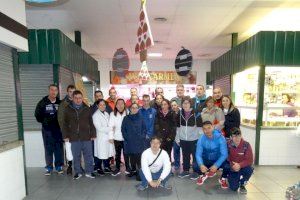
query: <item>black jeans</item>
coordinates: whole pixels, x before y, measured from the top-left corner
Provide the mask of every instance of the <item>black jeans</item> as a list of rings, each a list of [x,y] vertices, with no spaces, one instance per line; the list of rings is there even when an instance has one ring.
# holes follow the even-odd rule
[[[120,170],[121,159],[122,149],[123,151],[124,161],[125,163],[126,171],[130,171],[129,163],[129,159],[127,155],[125,154],[124,153],[124,143],[125,142],[121,141],[114,140],[114,142],[116,153],[115,157],[116,165],[116,169],[119,170]]]
[[[132,172],[139,170],[141,167],[141,154],[128,154],[128,157],[130,161],[131,169]]]
[[[172,140],[167,141],[169,140],[163,140],[161,146],[161,148],[167,152],[169,156],[169,157],[171,161],[171,154],[174,141]]]
[[[199,173],[200,173],[200,169],[197,164],[196,159],[195,153],[196,155],[196,150],[197,140],[194,141],[190,141],[180,140],[180,147],[182,148],[183,160],[183,170],[185,171],[189,171],[190,167],[190,157],[192,154],[193,160],[193,168],[194,172]]]

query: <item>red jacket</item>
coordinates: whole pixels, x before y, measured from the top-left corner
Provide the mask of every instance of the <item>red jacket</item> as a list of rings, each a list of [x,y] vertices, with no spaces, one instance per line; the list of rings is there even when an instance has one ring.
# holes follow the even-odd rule
[[[113,111],[115,107],[115,102],[117,101],[113,100],[109,97],[106,101],[109,106],[110,106]]]
[[[132,103],[130,99],[128,99],[125,104],[128,109],[130,107]],[[138,106],[141,107],[143,106],[143,101],[139,99],[138,102]]]
[[[229,161],[231,166],[233,165],[233,162],[239,163],[242,169],[243,168],[249,166],[253,164],[253,154],[252,149],[250,144],[242,139],[241,140],[240,144],[236,147],[233,141],[231,140],[228,141],[228,149],[229,153],[228,160]]]

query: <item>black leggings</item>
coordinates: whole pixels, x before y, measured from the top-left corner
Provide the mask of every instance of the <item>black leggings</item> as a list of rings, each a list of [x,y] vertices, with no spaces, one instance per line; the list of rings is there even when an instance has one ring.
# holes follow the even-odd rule
[[[200,173],[200,170],[198,166],[197,165],[196,158],[195,153],[196,155],[196,148],[197,140],[193,141],[190,141],[180,140],[180,147],[182,148],[183,160],[183,170],[185,171],[189,171],[190,167],[190,157],[192,154],[193,160],[193,168],[194,172]]]
[[[173,140],[167,141],[168,140],[163,140],[161,146],[161,148],[167,152],[169,156],[169,157],[171,161],[171,153],[174,141]]]
[[[124,143],[125,142],[121,141],[114,140],[114,142],[116,153],[115,159],[116,163],[116,169],[119,170],[120,170],[121,159],[122,149],[124,153]],[[123,153],[124,159],[126,170],[127,171],[131,170],[130,169],[129,164],[129,160],[128,156]]]
[[[130,161],[131,169],[132,172],[139,170],[141,167],[141,154],[128,154],[128,157]]]

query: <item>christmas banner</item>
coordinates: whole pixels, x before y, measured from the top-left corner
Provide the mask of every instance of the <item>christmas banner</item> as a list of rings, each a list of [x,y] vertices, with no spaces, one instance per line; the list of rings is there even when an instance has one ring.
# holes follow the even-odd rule
[[[148,80],[144,81],[143,80],[143,84],[196,84],[196,82],[197,72],[195,72],[191,71],[188,75],[184,76],[180,76],[174,71],[149,71],[150,77]],[[139,71],[129,71],[125,74],[125,78],[118,75],[115,71],[111,71],[110,74],[110,83],[115,85],[122,84],[139,84],[141,83],[139,77]]]

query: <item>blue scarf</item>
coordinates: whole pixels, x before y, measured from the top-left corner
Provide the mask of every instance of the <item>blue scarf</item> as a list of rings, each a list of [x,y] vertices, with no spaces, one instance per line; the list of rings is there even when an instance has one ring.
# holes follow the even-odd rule
[[[73,102],[72,105],[75,109],[79,110],[83,105],[83,103],[82,103],[78,105]]]

